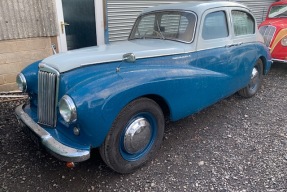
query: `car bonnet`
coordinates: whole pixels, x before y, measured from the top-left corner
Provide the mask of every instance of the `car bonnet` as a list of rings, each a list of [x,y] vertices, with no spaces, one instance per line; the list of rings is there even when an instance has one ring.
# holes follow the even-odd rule
[[[83,66],[113,62],[118,61],[122,61],[124,54],[129,53],[133,53],[137,59],[170,55],[179,54],[184,53],[186,44],[178,42],[166,40],[154,39],[140,39],[136,40],[117,42],[106,45],[84,48],[54,55],[43,60],[42,63],[43,63],[57,70],[61,73]]]

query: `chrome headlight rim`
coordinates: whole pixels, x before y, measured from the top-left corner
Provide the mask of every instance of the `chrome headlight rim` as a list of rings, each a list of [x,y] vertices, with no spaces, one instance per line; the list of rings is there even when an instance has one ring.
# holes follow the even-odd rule
[[[27,82],[25,76],[21,73],[19,73],[16,78],[16,82],[18,87],[21,92],[26,92],[27,90]]]
[[[71,97],[67,95],[65,95],[60,99],[59,104],[59,111],[61,116],[67,124],[68,123],[72,123],[76,122],[77,118],[77,112],[76,107]]]
[[[283,39],[282,37],[281,44],[281,45],[286,47],[287,45],[287,37],[286,35]]]

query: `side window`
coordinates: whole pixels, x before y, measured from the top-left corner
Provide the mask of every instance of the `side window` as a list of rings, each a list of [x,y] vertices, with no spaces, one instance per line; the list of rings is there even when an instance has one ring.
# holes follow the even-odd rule
[[[221,38],[228,37],[229,34],[228,29],[227,21],[225,12],[223,11],[218,11],[216,12],[210,13],[207,15],[206,16],[203,25],[202,35],[203,39],[207,40]]]
[[[142,19],[140,23],[139,22],[138,30],[135,35],[138,36],[140,36],[140,34],[151,35],[153,34],[155,18],[155,15],[153,14],[148,16],[147,16],[143,18]]]
[[[189,42],[192,40],[194,31],[195,23],[196,20],[193,14],[187,13],[189,14],[183,13],[170,13],[168,14],[163,14],[161,18],[160,29],[165,38],[170,39],[177,39],[182,41]]]
[[[161,19],[161,23],[160,24],[161,30],[164,35],[165,36],[171,38],[176,38],[178,33],[178,30],[180,22],[179,23],[180,19],[181,16],[178,14],[164,14]]]
[[[253,17],[248,13],[241,11],[232,11],[232,17],[234,29],[235,36],[246,35],[250,34],[254,34],[255,32],[255,22]]]

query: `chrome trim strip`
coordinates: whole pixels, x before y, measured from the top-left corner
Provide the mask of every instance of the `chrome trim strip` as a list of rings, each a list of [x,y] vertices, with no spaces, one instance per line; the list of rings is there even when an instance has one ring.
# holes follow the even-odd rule
[[[53,73],[57,75],[58,76],[60,76],[60,73],[55,69],[51,67],[50,66],[43,63],[40,63],[39,65],[39,69],[42,71]]]
[[[272,57],[272,61],[275,62],[287,63],[287,60],[273,59]]]
[[[34,121],[28,114],[24,112],[23,108],[24,104],[22,104],[15,109],[15,111],[17,118],[21,120],[25,125],[29,127],[31,131],[35,133],[40,139],[43,145],[52,155],[61,160],[71,162],[79,162],[84,161],[90,158],[90,150],[81,150],[64,145],[58,141],[53,138],[50,134],[35,122]]]

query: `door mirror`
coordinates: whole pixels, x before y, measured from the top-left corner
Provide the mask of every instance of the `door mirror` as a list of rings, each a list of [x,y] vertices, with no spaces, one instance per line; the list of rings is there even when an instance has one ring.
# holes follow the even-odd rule
[[[132,53],[127,53],[123,55],[123,61],[130,62],[132,63],[135,62],[136,59],[134,54]]]

